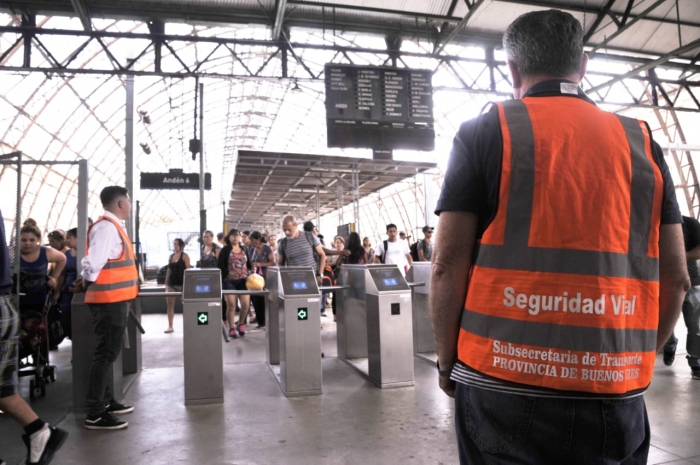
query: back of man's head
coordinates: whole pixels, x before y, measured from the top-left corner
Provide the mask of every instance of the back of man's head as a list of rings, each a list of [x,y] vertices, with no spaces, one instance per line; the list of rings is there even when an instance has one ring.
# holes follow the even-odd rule
[[[556,77],[564,77],[579,73],[581,69],[581,62],[583,55],[583,32],[580,22],[570,14],[557,10],[547,10],[527,13],[520,16],[508,26],[503,36],[503,45],[507,55],[507,59],[513,62],[522,76],[526,78],[532,78],[541,76]]]
[[[312,221],[306,221],[303,225],[303,230],[306,232],[313,232],[313,231],[315,227]]]
[[[100,195],[100,199],[102,204],[104,208],[107,208],[114,204],[114,202],[120,198],[128,195],[128,191],[126,188],[119,186],[108,186],[101,191]]]

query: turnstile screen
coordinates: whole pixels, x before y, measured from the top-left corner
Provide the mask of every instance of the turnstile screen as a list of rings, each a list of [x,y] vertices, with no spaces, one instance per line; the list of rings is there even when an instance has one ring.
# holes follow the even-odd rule
[[[318,289],[315,276],[311,269],[302,271],[285,272],[284,269],[281,269],[281,277],[285,295],[301,295],[318,294]]]
[[[220,272],[213,272],[209,270],[205,272],[201,271],[185,272],[183,287],[183,300],[217,299],[221,299],[221,283]]]
[[[371,269],[369,270],[375,284],[379,292],[386,291],[391,291],[408,290],[409,288],[399,269],[397,268],[381,268],[379,269]]]

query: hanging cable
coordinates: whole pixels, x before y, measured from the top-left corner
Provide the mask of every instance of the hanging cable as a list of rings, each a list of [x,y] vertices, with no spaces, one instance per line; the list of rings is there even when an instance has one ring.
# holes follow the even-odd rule
[[[196,160],[196,156],[201,150],[201,141],[197,137],[197,121],[198,99],[199,79],[198,76],[195,80],[194,107],[193,132],[193,138],[189,142],[189,149],[192,155],[192,161]]]

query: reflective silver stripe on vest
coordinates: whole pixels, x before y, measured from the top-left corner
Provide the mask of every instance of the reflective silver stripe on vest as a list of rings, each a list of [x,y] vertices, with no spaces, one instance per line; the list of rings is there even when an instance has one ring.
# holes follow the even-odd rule
[[[89,286],[88,291],[92,291],[99,292],[115,290],[138,286],[138,279],[133,280],[125,281],[115,283],[107,284],[98,284],[94,283]]]
[[[596,328],[592,327],[573,326],[516,320],[484,314],[464,309],[461,321],[462,328],[469,332],[478,336],[501,341],[505,344],[510,343],[537,347],[543,350],[551,349],[594,352],[599,353],[652,352],[656,350],[657,330]]]
[[[108,261],[102,269],[112,269],[125,268],[130,266],[134,266],[136,265],[135,260],[126,258],[125,260]]]
[[[630,231],[627,255],[623,253],[529,247],[529,236],[531,227],[535,178],[534,133],[526,105],[520,99],[502,103],[511,138],[511,163],[510,186],[505,222],[504,241],[503,246],[482,244],[478,247],[476,265],[489,268],[616,277],[624,277],[655,281],[659,280],[658,259],[648,256],[648,244],[652,218],[654,191],[654,168],[651,161],[646,157],[644,136],[637,120],[616,115],[624,127],[629,145],[632,170]]]

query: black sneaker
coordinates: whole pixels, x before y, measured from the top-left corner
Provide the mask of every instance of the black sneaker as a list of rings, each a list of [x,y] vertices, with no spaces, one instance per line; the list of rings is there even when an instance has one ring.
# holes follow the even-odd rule
[[[672,366],[675,362],[675,352],[671,352],[664,349],[663,354],[663,361],[665,366]]]
[[[696,380],[700,380],[700,366],[691,366],[691,372],[692,378]]]
[[[95,430],[115,430],[125,428],[128,426],[128,422],[118,418],[109,413],[106,412],[97,417],[87,416],[84,424],[86,429]]]
[[[122,404],[113,399],[106,408],[106,412],[114,415],[119,414],[123,414],[130,413],[134,411],[134,406]]]
[[[59,450],[64,443],[68,436],[68,432],[54,427],[46,423],[43,428],[30,436],[26,435],[21,436],[27,447],[28,457],[25,463],[30,465],[41,464],[46,464],[50,463],[54,456],[55,452]]]

